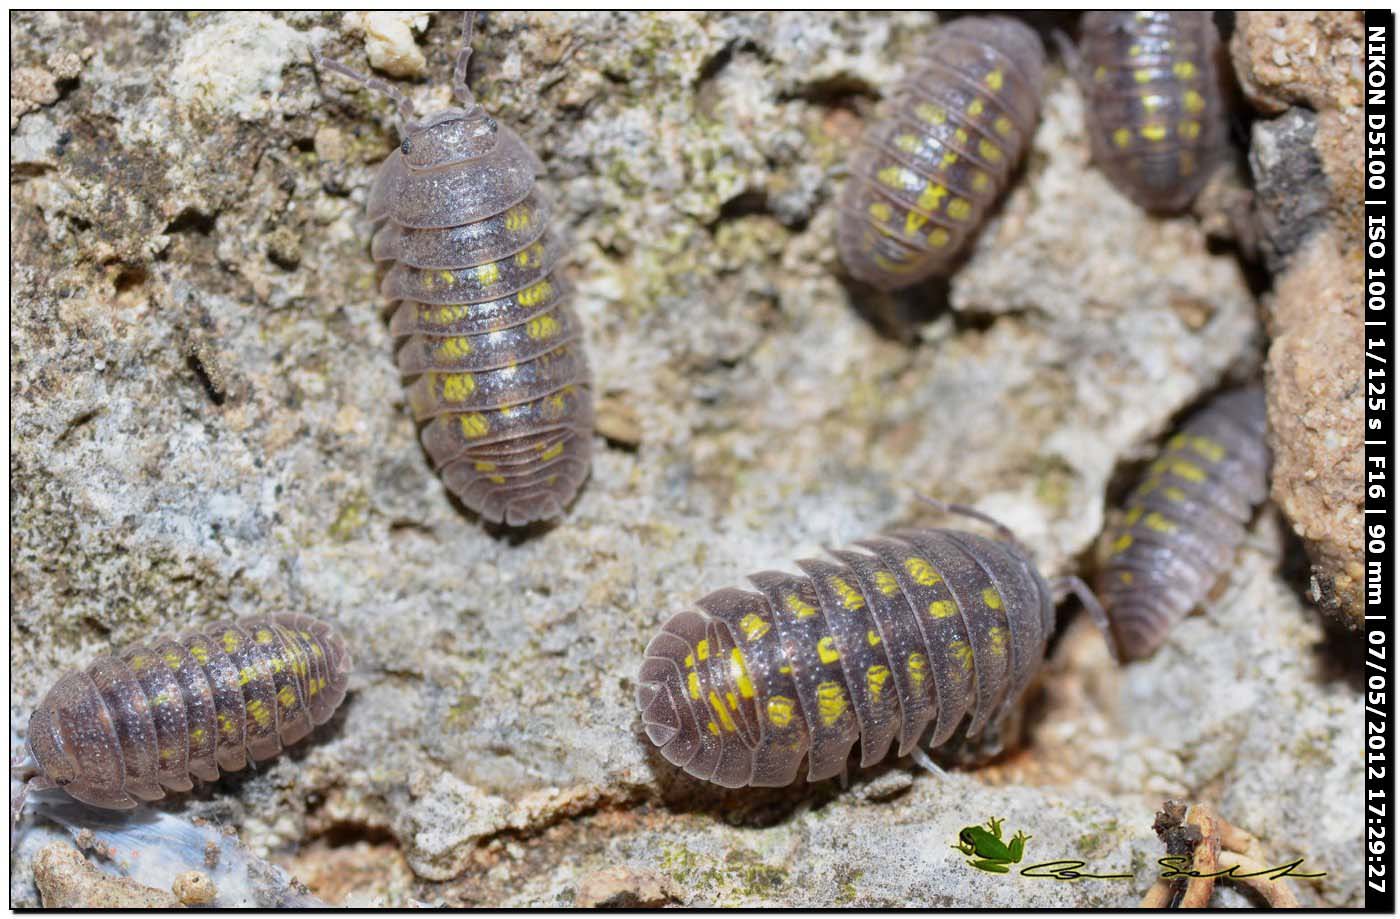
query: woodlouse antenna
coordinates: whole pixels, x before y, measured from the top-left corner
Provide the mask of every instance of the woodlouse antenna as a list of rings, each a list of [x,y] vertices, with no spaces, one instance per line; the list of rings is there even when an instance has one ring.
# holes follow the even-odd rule
[[[1001,539],[1026,555],[1030,555],[1029,551],[1017,538],[1013,531],[1007,526],[995,518],[973,507],[965,505],[948,503],[916,492],[916,496],[920,501],[936,508],[944,513],[964,516],[981,521],[994,528]]]
[[[466,11],[463,15],[463,30],[462,45],[455,62],[452,81],[453,98],[470,112],[478,106],[467,83],[467,73],[468,63],[472,53],[471,41],[475,15],[473,11]]]
[[[1116,663],[1122,661],[1107,613],[1091,588],[1079,576],[1065,576],[1051,581],[1050,586],[1055,603],[1059,602],[1071,593],[1077,598],[1089,614],[1095,625],[1102,634]]]
[[[382,79],[361,73],[333,59],[325,57],[318,49],[313,49],[312,53],[316,65],[342,75],[363,85],[372,91],[380,92],[388,96],[396,103],[398,116],[402,126],[407,126],[413,119],[416,114],[416,110],[412,102],[397,88]]]

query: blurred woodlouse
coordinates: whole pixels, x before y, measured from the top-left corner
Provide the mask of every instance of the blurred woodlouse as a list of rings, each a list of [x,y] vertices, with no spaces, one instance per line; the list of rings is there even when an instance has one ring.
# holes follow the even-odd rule
[[[1265,440],[1267,428],[1264,394],[1258,386],[1222,393],[1190,417],[1149,468],[1147,475],[1129,496],[1121,517],[1106,530],[1103,545],[1106,557],[1098,584],[1123,658],[1132,659],[1148,656],[1162,644],[1170,628],[1204,600],[1232,562],[1254,512],[1267,495],[1270,454]]]
[[[1067,59],[1084,94],[1093,158],[1115,186],[1147,210],[1167,213],[1183,210],[1193,201],[1227,148],[1226,94],[1221,85],[1221,42],[1210,11],[1093,11],[1085,14],[1081,24],[1081,41],[1077,53],[1064,42]]]
[[[408,404],[422,428],[421,441],[448,489],[485,520],[516,526],[560,516],[588,474],[592,448],[593,410],[590,372],[582,344],[581,322],[569,304],[572,290],[559,265],[565,248],[561,235],[549,228],[554,204],[535,183],[544,166],[513,130],[488,116],[467,87],[472,15],[467,14],[451,85],[456,106],[422,118],[396,88],[317,55],[320,65],[389,95],[397,102],[403,142],[382,164],[369,194],[368,215],[378,228],[371,245],[374,259],[391,264],[380,289],[398,305],[389,325],[397,343],[397,362],[408,383]]]
[[[695,777],[729,787],[790,785],[806,755],[809,783],[845,774],[850,750],[859,739],[863,768],[882,759],[897,736],[899,756],[910,754],[933,770],[919,743],[931,723],[930,749],[945,744],[966,718],[966,737],[976,737],[1007,714],[1037,673],[1055,623],[1054,599],[1074,591],[1106,632],[1107,622],[1087,586],[1072,576],[1048,585],[1008,530],[974,510],[949,507],[999,527],[998,541],[949,529],[911,529],[856,543],[871,553],[827,549],[838,563],[809,559],[796,562],[804,576],[766,570],[748,577],[759,593],[726,588],[706,595],[690,610],[672,616],[647,647],[636,694],[643,729],[667,760]]]
[[[843,262],[853,277],[883,290],[896,290],[950,270],[967,241],[981,224],[1027,148],[1038,120],[1045,55],[1040,39],[1028,26],[1006,17],[968,17],[938,29],[907,76],[900,81],[860,141],[840,203],[841,218],[836,241]]]
[[[101,808],[126,809],[192,787],[192,777],[207,781],[278,754],[328,720],[345,696],[351,660],[342,637],[326,623],[302,614],[224,622],[178,638],[160,637],[98,658],[85,668],[62,675],[30,717],[26,742],[27,759],[14,769],[26,782],[25,791],[60,788],[79,801]],[[12,808],[17,815],[23,796]]]

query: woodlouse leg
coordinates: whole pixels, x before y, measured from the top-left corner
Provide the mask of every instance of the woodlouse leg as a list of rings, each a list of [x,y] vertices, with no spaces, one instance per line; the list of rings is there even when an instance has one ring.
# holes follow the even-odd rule
[[[405,125],[412,120],[416,112],[414,105],[400,90],[382,79],[363,74],[333,59],[325,57],[318,48],[312,48],[313,58],[318,68],[324,68],[358,82],[370,90],[383,93],[396,102],[399,120]]]
[[[946,778],[948,773],[940,767],[927,755],[921,747],[916,746],[911,750],[910,755],[914,762],[927,771],[940,778]]]
[[[1065,576],[1056,579],[1050,583],[1053,601],[1057,604],[1069,594],[1074,594],[1089,614],[1095,625],[1102,634],[1116,663],[1123,663],[1114,637],[1109,619],[1102,605],[1090,587],[1078,576]]]

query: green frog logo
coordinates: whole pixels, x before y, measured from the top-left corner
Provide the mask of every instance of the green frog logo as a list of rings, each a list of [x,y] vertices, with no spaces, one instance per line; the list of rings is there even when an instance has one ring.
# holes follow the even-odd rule
[[[1018,830],[1009,843],[1003,840],[1002,827],[1005,818],[994,818],[987,821],[987,827],[975,826],[966,827],[959,831],[957,845],[952,847],[969,857],[968,864],[978,869],[992,873],[1009,874],[1009,866],[1022,860],[1026,843],[1031,837]]]

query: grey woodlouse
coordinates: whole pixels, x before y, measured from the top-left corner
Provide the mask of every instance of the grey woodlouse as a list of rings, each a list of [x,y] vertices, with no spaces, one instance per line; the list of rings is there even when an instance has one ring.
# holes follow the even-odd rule
[[[790,785],[806,755],[809,783],[845,774],[849,752],[859,739],[862,767],[882,759],[897,736],[899,755],[911,754],[933,769],[918,744],[932,722],[931,748],[946,743],[966,717],[966,735],[973,738],[1007,714],[1036,674],[1055,624],[1054,598],[1075,591],[1106,632],[1107,624],[1093,596],[1077,577],[1046,583],[1009,531],[974,510],[951,508],[997,525],[999,541],[948,529],[912,529],[857,543],[871,554],[828,549],[838,563],[809,559],[796,562],[804,576],[766,570],[748,577],[759,593],[726,588],[706,595],[696,606],[671,617],[647,647],[636,694],[643,729],[667,760],[695,777],[729,787]]]
[[[1227,148],[1226,95],[1221,86],[1220,39],[1209,11],[1092,11],[1083,15],[1079,51],[1066,55],[1085,96],[1088,127],[1094,160],[1115,185],[1143,208],[1157,212],[1178,212],[1191,204]]]
[[[193,787],[191,777],[207,781],[273,756],[329,719],[345,695],[351,660],[342,637],[326,623],[302,614],[221,623],[177,638],[163,637],[99,657],[85,668],[62,675],[30,717],[26,742],[27,759],[16,768],[29,789],[61,788],[78,801],[101,808],[124,809]]]
[[[569,303],[572,291],[559,264],[565,248],[561,235],[550,229],[553,202],[535,183],[544,167],[513,130],[491,118],[473,97],[466,80],[472,17],[467,13],[451,86],[458,106],[418,119],[411,102],[393,87],[316,54],[321,65],[391,96],[398,104],[403,142],[382,164],[369,195],[368,215],[378,228],[371,245],[374,259],[391,264],[380,289],[398,305],[389,324],[397,343],[397,364],[408,382],[408,403],[421,430],[422,443],[448,489],[485,520],[516,526],[560,516],[588,474],[592,448],[593,410],[590,372],[582,344],[581,324]]]
[[[1107,557],[1098,582],[1122,656],[1128,660],[1148,656],[1161,645],[1171,627],[1196,607],[1219,581],[1245,537],[1254,510],[1267,496],[1270,456],[1266,441],[1267,427],[1264,394],[1258,386],[1220,394],[1190,417],[1172,438],[1127,500],[1121,517],[1106,530],[1103,545]]]
[[[948,271],[1009,180],[1010,174],[1027,149],[1038,118],[1043,79],[1044,49],[1033,29],[1006,17],[969,17],[939,28],[909,73],[880,108],[859,144],[840,203],[841,219],[836,241],[840,255],[851,276],[884,290],[895,290]]]

